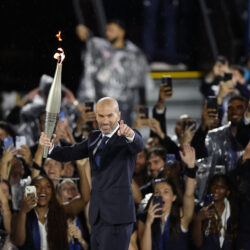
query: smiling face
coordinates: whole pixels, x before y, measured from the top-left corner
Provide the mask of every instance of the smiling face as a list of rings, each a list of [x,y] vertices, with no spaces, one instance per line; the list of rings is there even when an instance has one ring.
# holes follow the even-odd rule
[[[163,204],[162,209],[163,214],[166,213],[170,213],[172,206],[173,202],[176,200],[176,196],[173,192],[173,190],[171,186],[168,183],[164,182],[160,182],[155,185],[154,194],[156,196],[161,196]]]
[[[215,181],[214,182],[211,186],[210,189],[210,193],[212,193],[214,198],[215,203],[216,202],[219,201],[223,201],[229,194],[230,192],[226,184],[223,180],[224,179],[219,179]]]
[[[43,178],[36,180],[35,184],[34,184],[36,188],[38,201],[37,204],[38,206],[43,207],[48,207],[49,201],[51,200],[52,194],[52,187],[50,182],[46,178]]]
[[[56,179],[61,177],[62,173],[62,163],[57,161],[50,158],[47,158],[44,164],[44,169],[48,177],[52,180],[56,180]]]
[[[237,126],[242,118],[244,113],[246,109],[246,105],[245,105],[244,101],[235,99],[235,100],[230,101],[228,105],[227,113],[228,117],[228,121],[230,121],[231,122],[233,126]]]
[[[117,102],[114,99],[110,98],[104,98],[99,101],[98,102],[96,106],[96,118],[99,128],[102,132],[104,134],[110,134],[117,126],[120,119],[120,114]]]
[[[66,181],[60,185],[60,192],[59,190],[60,197],[63,203],[64,202],[69,202],[78,195],[78,192],[76,184],[70,181]]]
[[[165,163],[161,157],[155,154],[151,154],[151,155],[148,160],[148,169],[152,174],[153,178],[157,178],[161,170],[163,170],[163,169],[165,165]]]

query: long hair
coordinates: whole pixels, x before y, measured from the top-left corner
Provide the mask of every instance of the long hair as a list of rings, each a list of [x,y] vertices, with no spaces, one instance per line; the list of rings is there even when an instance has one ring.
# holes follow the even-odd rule
[[[162,179],[161,182],[168,184],[171,188],[174,195],[176,195],[176,199],[177,200],[173,201],[171,209],[169,216],[169,225],[170,233],[176,234],[177,238],[180,233],[180,224],[181,220],[180,215],[180,211],[182,204],[182,199],[179,192],[177,192],[177,189],[175,183],[170,179]],[[156,239],[160,239],[159,238],[161,234],[160,222],[160,218],[156,218],[152,224],[152,235],[154,235]]]
[[[238,227],[239,223],[239,212],[237,198],[237,194],[236,189],[232,183],[227,175],[223,174],[214,174],[208,182],[207,189],[207,193],[211,193],[211,187],[218,181],[222,181],[225,186],[230,193],[227,197],[228,201],[229,201],[231,213],[230,214],[230,232],[226,232],[226,239],[227,237],[230,242],[235,239],[237,238]],[[217,219],[214,215],[210,220],[210,223],[209,234],[214,234],[220,237],[220,233],[222,226],[221,222],[221,218],[217,212],[216,210]],[[204,232],[206,230],[208,226],[209,220],[205,220],[203,223],[202,228]]]
[[[67,220],[65,212],[63,207],[58,201],[56,197],[56,192],[52,181],[45,175],[39,175],[39,176],[33,179],[32,183],[35,184],[37,180],[41,180],[39,179],[44,178],[50,183],[52,190],[51,200],[49,202],[49,206],[48,204],[49,209],[47,217],[47,237],[48,245],[49,249],[67,250],[68,248],[67,235]]]

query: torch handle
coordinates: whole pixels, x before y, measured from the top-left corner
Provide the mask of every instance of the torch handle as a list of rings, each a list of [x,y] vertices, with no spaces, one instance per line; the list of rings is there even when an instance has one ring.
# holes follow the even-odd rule
[[[45,127],[45,133],[51,141],[54,132],[55,132],[56,127],[59,115],[56,113],[54,113],[46,112]],[[46,147],[45,145],[43,153],[43,158],[47,158],[49,150],[49,147]]]

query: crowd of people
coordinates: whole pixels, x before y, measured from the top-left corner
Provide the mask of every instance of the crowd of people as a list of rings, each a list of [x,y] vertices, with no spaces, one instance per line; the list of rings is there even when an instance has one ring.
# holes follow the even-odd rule
[[[73,158],[73,152],[65,150],[62,155],[56,154],[62,145],[69,149],[74,144],[83,146],[90,134],[90,141],[96,130],[106,131],[107,125],[103,125],[101,112],[106,109],[105,102],[90,106],[78,100],[68,87],[61,88],[63,96],[60,115],[53,142],[56,147],[48,158],[44,159],[40,135],[44,131],[46,94],[52,80],[43,75],[39,87],[26,94],[12,110],[6,114],[0,125],[1,156],[0,161],[0,205],[1,249],[99,249],[98,237],[102,238],[94,222],[98,217],[97,207],[93,206],[93,199],[100,209],[100,214],[107,231],[106,218],[118,225],[124,223],[123,216],[132,214],[133,227],[128,250],[197,249],[250,249],[250,218],[249,214],[250,202],[250,171],[250,110],[248,77],[248,68],[242,68],[237,65],[230,65],[225,57],[219,57],[211,70],[203,79],[200,90],[204,97],[204,105],[200,124],[196,124],[190,116],[184,114],[176,121],[175,138],[167,133],[167,99],[171,98],[174,90],[163,82],[160,86],[158,98],[153,108],[152,117],[148,117],[141,105],[134,107],[136,118],[130,129],[120,119],[120,114],[115,121],[121,124],[118,133],[134,143],[126,142],[134,153],[139,151],[134,162],[132,157],[128,162],[133,179],[128,178],[130,187],[126,187],[132,195],[133,199],[129,205],[121,198],[121,204],[116,204],[116,200],[125,195],[125,184],[120,187],[112,187],[110,196],[100,195],[101,184],[107,188],[114,173],[120,177],[116,179],[117,186],[124,173],[130,175],[119,167],[119,161],[112,165],[113,173],[105,171],[105,166],[109,161],[104,159],[100,166],[102,175],[93,166],[93,158],[84,146]],[[144,141],[143,150],[138,136],[141,129],[147,127],[150,135]],[[101,201],[115,205],[110,206],[111,211],[103,213],[100,207],[105,205]],[[118,156],[122,153],[128,157],[119,144],[113,152]],[[36,186],[36,193],[26,191],[31,186]],[[20,136],[26,139],[20,146]],[[120,249],[110,245],[108,249]],[[132,212],[135,208],[135,223]],[[94,244],[90,238],[96,236]]]

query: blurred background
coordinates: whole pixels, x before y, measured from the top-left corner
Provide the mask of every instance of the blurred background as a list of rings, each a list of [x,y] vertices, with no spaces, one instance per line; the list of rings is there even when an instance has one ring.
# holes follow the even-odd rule
[[[199,117],[202,108],[200,104],[202,99],[199,89],[200,82],[205,73],[210,70],[218,55],[225,55],[231,64],[245,64],[249,53],[249,35],[250,31],[249,19],[250,1],[244,0],[167,0],[163,1],[157,0],[89,0],[51,1],[45,0],[41,1],[33,0],[20,1],[10,0],[1,0],[0,7],[1,40],[0,53],[0,78],[1,98],[15,98],[13,91],[26,92],[37,87],[42,74],[54,75],[56,63],[52,56],[59,44],[55,36],[58,30],[62,30],[62,43],[66,56],[63,68],[62,80],[65,86],[72,90],[76,94],[82,70],[81,53],[84,43],[80,41],[76,34],[76,26],[79,22],[79,7],[83,10],[84,19],[92,35],[102,36],[107,21],[114,19],[120,19],[126,24],[127,38],[137,45],[145,54],[150,66],[155,85],[159,87],[159,80],[164,73],[173,74],[173,83],[175,91],[173,97],[169,102],[168,122],[174,121],[182,113],[193,112],[190,115]],[[155,101],[158,92],[154,93],[152,86],[146,86],[146,102],[149,106]],[[186,72],[193,72],[190,74],[183,74]]]

